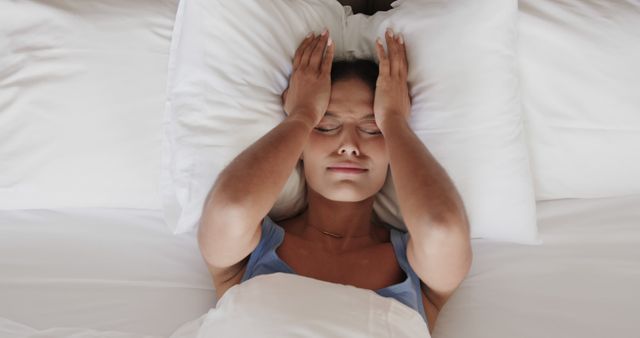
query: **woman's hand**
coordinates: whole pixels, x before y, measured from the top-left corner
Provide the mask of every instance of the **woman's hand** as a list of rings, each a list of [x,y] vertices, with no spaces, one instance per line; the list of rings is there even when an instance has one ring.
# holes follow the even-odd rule
[[[293,62],[293,71],[287,88],[282,95],[283,104],[285,113],[292,117],[298,117],[302,119],[313,127],[319,123],[329,104],[331,89],[331,80],[330,76],[335,46],[330,39],[328,29],[320,35],[311,34],[304,39],[296,51]],[[324,52],[326,46],[326,55]]]
[[[381,129],[384,129],[385,120],[396,117],[401,117],[407,121],[410,114],[411,102],[407,80],[408,64],[404,42],[400,34],[393,36],[393,32],[389,27],[385,35],[388,52],[388,56],[386,55],[385,50],[380,39],[376,39],[376,49],[379,60],[379,75],[376,84],[376,88],[374,100],[374,113],[376,122]]]

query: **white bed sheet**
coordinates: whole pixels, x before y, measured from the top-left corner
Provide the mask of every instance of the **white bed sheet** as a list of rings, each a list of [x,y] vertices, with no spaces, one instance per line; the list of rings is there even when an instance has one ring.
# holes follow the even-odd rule
[[[0,212],[0,317],[40,330],[55,327],[89,328],[101,331],[110,330],[140,334],[167,336],[181,324],[203,314],[215,304],[214,290],[205,264],[201,259],[194,234],[173,235],[169,233],[159,211],[136,209],[67,209],[63,210],[21,210]]]
[[[543,244],[539,246],[522,246],[483,240],[473,240],[474,262],[470,273],[442,310],[433,336],[440,338],[472,338],[481,337],[504,338],[551,338],[640,337],[640,222],[640,195],[603,199],[569,199],[545,201],[537,203],[538,223]]]
[[[168,337],[182,324],[202,316],[216,303],[208,271],[199,254],[194,233],[173,236],[167,230],[160,211],[128,209],[0,210],[0,338],[17,337],[9,332],[34,332],[20,337],[68,337],[101,337],[136,338],[144,336]],[[640,308],[640,195],[619,198],[545,201],[538,203],[538,216],[542,246],[529,246],[478,239],[472,240],[474,263],[468,276],[440,313],[433,338],[487,337],[500,338],[527,337],[637,337],[640,327],[637,317]],[[74,326],[76,330],[41,330]],[[120,332],[107,334],[108,330]]]

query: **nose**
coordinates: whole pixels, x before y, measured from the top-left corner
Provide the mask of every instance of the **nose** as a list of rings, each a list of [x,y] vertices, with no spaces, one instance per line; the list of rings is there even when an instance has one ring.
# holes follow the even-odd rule
[[[341,142],[340,146],[338,151],[340,155],[346,154],[350,154],[355,156],[359,156],[360,152],[356,143],[354,133],[346,130],[348,128],[343,128]]]

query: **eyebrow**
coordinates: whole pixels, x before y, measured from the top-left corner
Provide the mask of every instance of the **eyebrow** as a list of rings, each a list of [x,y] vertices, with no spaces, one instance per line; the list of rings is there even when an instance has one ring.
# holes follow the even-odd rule
[[[338,117],[338,115],[329,111],[326,111],[325,115],[329,116]],[[367,115],[362,118],[373,118],[376,116],[373,113],[368,115]]]

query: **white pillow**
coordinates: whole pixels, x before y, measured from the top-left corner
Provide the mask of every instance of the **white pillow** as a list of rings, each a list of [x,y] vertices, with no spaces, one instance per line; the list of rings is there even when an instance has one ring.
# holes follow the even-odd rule
[[[409,66],[408,78],[412,100],[410,123],[412,129],[447,172],[460,193],[469,216],[472,238],[484,238],[532,244],[538,244],[534,193],[523,129],[515,55],[516,51],[516,32],[517,2],[513,0],[480,1],[472,0],[430,1],[406,0],[392,3],[393,9],[369,16],[358,14],[347,17],[347,32],[344,43],[352,49],[346,52],[358,58],[377,58],[374,47],[376,37],[384,38],[385,28],[390,27],[404,36]],[[391,180],[381,191],[385,202],[377,212],[387,219],[401,219]]]
[[[519,62],[521,71],[525,125],[530,148],[537,200],[566,198],[592,198],[640,194],[640,2],[615,0],[607,1],[563,0],[525,0],[520,2],[519,35]]]
[[[336,56],[342,49],[342,35],[347,9],[334,0],[275,1],[229,1],[192,0],[181,1],[176,19],[170,56],[163,150],[163,173],[161,187],[167,224],[176,233],[194,231],[197,227],[202,213],[203,203],[217,176],[239,153],[286,118],[282,106],[281,94],[287,86],[292,67],[292,59],[296,49],[305,36],[313,30],[317,35],[327,26],[336,47]],[[276,220],[304,207],[304,174],[299,166],[292,173],[278,201],[269,215]]]
[[[396,9],[369,17],[361,15],[350,16],[350,8],[333,1],[241,1],[220,5],[220,1],[206,2],[202,1],[181,2],[171,54],[166,127],[163,186],[167,221],[176,233],[195,230],[200,219],[203,202],[217,175],[236,155],[279,123],[284,117],[280,95],[287,85],[291,67],[291,59],[298,45],[307,32],[329,26],[336,45],[336,59],[373,55],[374,37],[385,28],[380,25],[386,17],[393,27],[405,32],[410,53],[410,79],[414,104],[411,124],[453,178],[462,195],[470,217],[473,237],[483,237],[531,244],[538,243],[533,189],[522,132],[519,95],[515,73],[515,34],[516,2],[508,0],[480,4],[473,1],[450,1],[445,4],[420,1],[395,1]],[[299,166],[292,174],[270,216],[275,219],[294,214],[304,205],[304,175]],[[390,224],[406,229],[400,217],[392,182],[390,178],[374,203],[376,214]],[[235,24],[238,20],[245,23],[240,31]],[[272,20],[275,15],[283,20]]]
[[[170,37],[177,4],[175,0],[136,1],[135,7],[128,1],[53,1],[0,1],[0,209],[21,209],[75,207],[104,207],[162,209],[159,191],[161,128]]]

